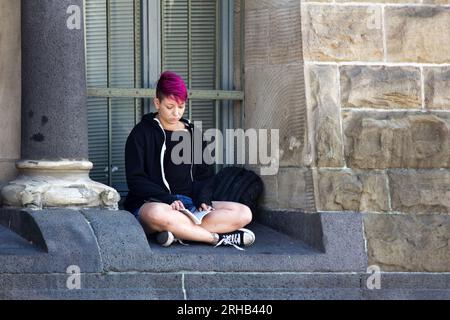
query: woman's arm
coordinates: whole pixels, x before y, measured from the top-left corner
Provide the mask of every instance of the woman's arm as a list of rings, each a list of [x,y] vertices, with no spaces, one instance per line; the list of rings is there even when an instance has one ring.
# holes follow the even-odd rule
[[[166,189],[151,181],[145,170],[145,165],[144,161],[145,157],[145,150],[146,150],[144,138],[137,131],[133,130],[127,140],[125,148],[126,177],[129,190],[135,195],[147,199],[153,198],[170,205],[178,199],[169,193]]]

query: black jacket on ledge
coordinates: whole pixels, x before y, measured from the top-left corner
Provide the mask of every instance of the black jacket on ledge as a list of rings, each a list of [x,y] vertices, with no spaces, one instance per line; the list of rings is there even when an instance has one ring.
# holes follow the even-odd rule
[[[129,192],[124,203],[124,208],[128,211],[133,212],[140,207],[146,202],[162,202],[170,205],[178,199],[171,192],[171,188],[165,177],[163,160],[165,151],[165,143],[166,135],[159,121],[156,117],[157,113],[151,113],[144,116],[141,122],[134,127],[127,140],[125,148],[125,156],[126,176]],[[214,183],[214,166],[205,164],[202,157],[202,164],[195,164],[191,159],[191,167],[192,191],[194,203],[198,208],[202,202],[211,206]],[[189,120],[181,119],[191,134],[192,144],[192,157],[195,149],[193,145],[197,142],[194,138],[194,130],[200,130],[193,125]],[[206,143],[202,141],[202,151],[206,147]]]

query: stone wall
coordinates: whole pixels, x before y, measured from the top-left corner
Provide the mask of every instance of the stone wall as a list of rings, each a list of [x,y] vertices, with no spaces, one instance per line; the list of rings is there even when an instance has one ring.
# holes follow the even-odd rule
[[[450,271],[450,233],[450,68],[450,1],[416,0],[378,0],[352,2],[323,0],[313,2],[301,1],[303,44],[308,111],[309,137],[313,151],[313,169],[318,211],[351,211],[365,213],[364,225],[370,264],[377,264],[385,271]]]
[[[266,184],[263,207],[269,209],[293,209],[310,212],[349,211],[364,215],[364,227],[370,264],[377,264],[385,271],[450,271],[450,131],[450,0],[374,0],[367,2],[276,0],[245,0],[245,81],[246,101],[245,128],[280,129],[280,169],[277,175],[264,177]],[[0,185],[15,176],[14,164],[20,157],[20,96],[20,0],[0,0]],[[236,20],[242,10],[236,0]]]
[[[21,116],[21,64],[20,5],[20,1],[14,0],[0,0],[0,187],[16,175],[15,166],[16,160],[20,158]]]
[[[245,0],[245,124],[245,129],[278,129],[280,138],[280,156],[279,160],[280,168],[276,175],[263,176],[266,188],[264,193],[262,207],[269,209],[298,209],[309,212],[315,212],[314,191],[308,141],[307,112],[305,96],[304,70],[301,25],[301,10],[299,0],[266,1],[256,0]],[[241,12],[238,0],[236,1],[235,16],[237,27]],[[237,38],[235,48],[239,49],[239,27],[236,31]],[[235,58],[236,66],[239,66],[239,51],[236,50]],[[239,74],[238,67],[235,74]]]

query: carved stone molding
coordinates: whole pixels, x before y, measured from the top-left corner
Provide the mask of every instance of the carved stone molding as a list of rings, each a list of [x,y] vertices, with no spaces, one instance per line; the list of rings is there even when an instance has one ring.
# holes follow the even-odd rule
[[[19,207],[35,209],[54,208],[72,208],[76,209],[87,208],[99,208],[117,210],[120,197],[116,190],[100,183],[93,181],[89,178],[89,172],[94,165],[88,161],[70,161],[66,160],[58,161],[34,161],[26,160],[15,163],[19,173],[17,178],[4,187],[1,192],[4,207]]]

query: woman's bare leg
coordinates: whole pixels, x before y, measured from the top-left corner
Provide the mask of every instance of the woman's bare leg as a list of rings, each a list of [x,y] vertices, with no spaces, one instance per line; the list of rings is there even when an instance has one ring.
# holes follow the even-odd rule
[[[147,203],[141,208],[140,215],[141,223],[147,233],[151,234],[156,232],[169,231],[173,233],[177,238],[183,240],[203,242],[211,244],[215,243],[217,239],[214,234],[217,233],[227,233],[235,231],[245,226],[251,222],[252,218],[251,210],[246,206],[239,203],[218,201],[213,203],[214,210],[205,217],[201,225],[195,225],[192,220],[179,211],[172,209],[169,205],[161,203]]]
[[[227,233],[235,231],[247,225],[251,222],[252,218],[252,213],[249,207],[245,205],[239,203],[233,202],[215,201],[212,203],[215,210],[210,213],[206,216],[204,218],[201,225],[204,229],[214,233]]]
[[[191,219],[182,213],[176,210],[173,210],[169,205],[161,203],[147,203],[141,208],[140,215],[140,220],[147,234],[151,234],[156,232],[171,231],[177,238],[182,240],[203,242],[211,244],[215,242],[215,238],[213,234],[200,226],[194,224]]]

